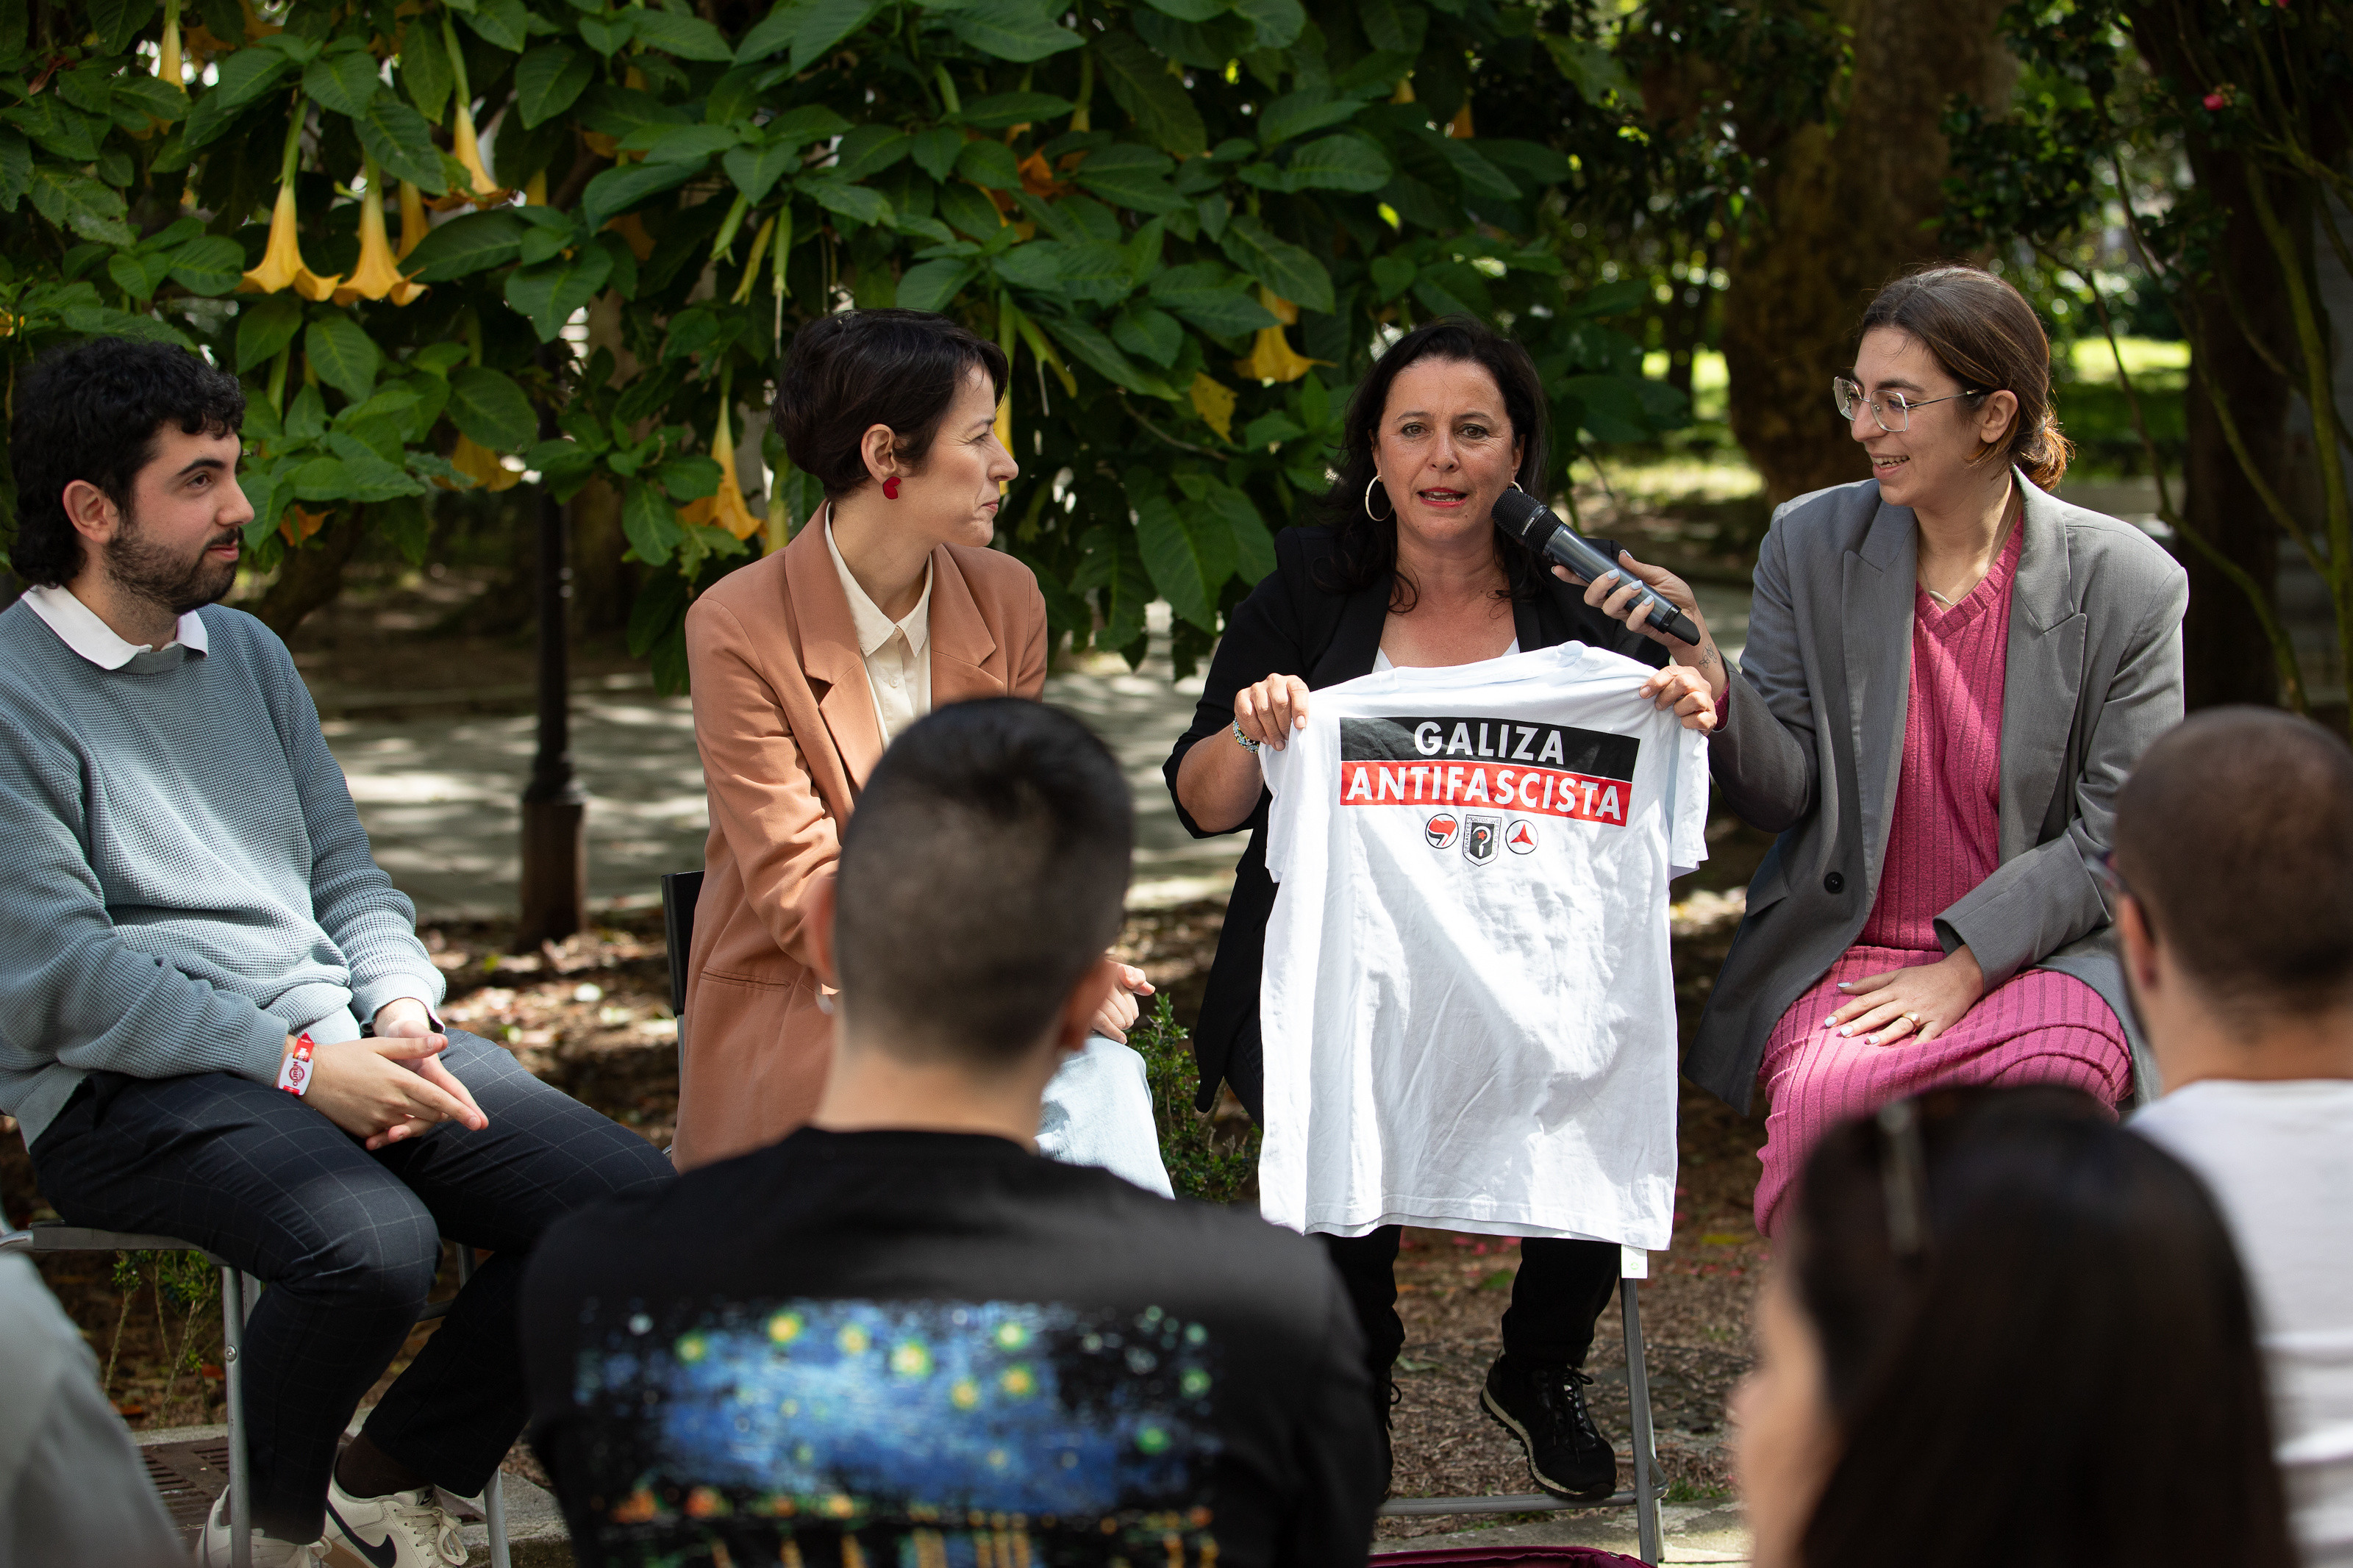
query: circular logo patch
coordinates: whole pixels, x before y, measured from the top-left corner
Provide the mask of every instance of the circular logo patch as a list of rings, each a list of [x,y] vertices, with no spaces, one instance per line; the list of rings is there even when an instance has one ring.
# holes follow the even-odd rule
[[[1537,846],[1537,840],[1531,825],[1525,821],[1514,820],[1505,834],[1506,844],[1513,852],[1522,855],[1533,853]]]
[[[1439,813],[1429,818],[1425,826],[1425,840],[1433,849],[1443,849],[1451,846],[1456,840],[1460,831],[1460,822],[1457,816],[1449,813]]]

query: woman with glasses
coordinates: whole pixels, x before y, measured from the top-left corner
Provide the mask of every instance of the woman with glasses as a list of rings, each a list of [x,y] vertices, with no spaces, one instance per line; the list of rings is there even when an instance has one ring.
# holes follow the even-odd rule
[[[1711,767],[1725,797],[1751,824],[1780,834],[1748,888],[1746,912],[1685,1064],[1686,1075],[1745,1111],[1760,1084],[1771,1101],[1754,1212],[1767,1235],[1809,1146],[1836,1121],[1936,1084],[2068,1083],[2115,1107],[2153,1089],[2137,1070],[2098,876],[2116,790],[2146,745],[2181,718],[2185,573],[2139,529],[2056,499],[2070,449],[2052,409],[2048,341],[2031,310],[2009,284],[1974,267],[1943,267],[1899,279],[1864,313],[1854,367],[1833,380],[1831,404],[1870,460],[1871,477],[1780,506],[1760,552],[1747,643],[1736,671],[1717,661],[1704,668],[1719,704]],[[1587,586],[1588,601],[1623,619],[1640,579],[1704,625],[1686,584],[1623,555],[1624,570]],[[1677,661],[1698,668],[1713,643],[1694,647],[1662,638]]]
[[[2155,1144],[2112,1124],[2097,1104],[2065,1089],[1942,1092],[1831,1130],[1808,1161],[1787,1237],[1757,1302],[1757,1363],[1733,1398],[1735,1470],[1748,1510],[1757,1568],[2289,1568],[2294,1562],[2246,1281],[2221,1217],[2196,1176]],[[2197,1416],[2184,1418],[2183,1390],[2196,1390]]]

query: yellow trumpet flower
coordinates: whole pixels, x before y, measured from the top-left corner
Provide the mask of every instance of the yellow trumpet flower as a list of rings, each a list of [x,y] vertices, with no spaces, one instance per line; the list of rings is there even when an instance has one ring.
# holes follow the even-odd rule
[[[497,454],[461,435],[450,455],[451,466],[473,480],[478,488],[492,491],[501,491],[520,482],[522,475],[504,467]],[[436,483],[448,489],[459,488],[446,479],[437,478]]]
[[[306,298],[317,302],[329,299],[341,280],[339,277],[319,277],[307,267],[299,249],[298,214],[295,188],[290,171],[278,193],[264,257],[259,266],[244,274],[238,292],[275,293],[290,286]]]
[[[402,222],[402,232],[396,254],[403,260],[429,232],[429,225],[425,215],[421,191],[413,182],[402,181],[399,187],[399,202]]]
[[[427,291],[426,287],[409,282],[401,273],[387,236],[378,169],[372,156],[364,156],[360,225],[361,254],[354,270],[343,283],[332,291],[334,303],[347,307],[359,299],[382,300],[389,297],[396,306],[406,306]]]
[[[1250,356],[1234,363],[1235,370],[1258,381],[1289,382],[1301,378],[1314,365],[1331,363],[1297,354],[1289,345],[1282,323],[1259,330]],[[1262,288],[1260,296],[1261,303],[1282,323],[1296,323],[1297,306]]]
[[[164,30],[161,38],[156,75],[161,80],[185,95],[186,89],[183,78],[183,53],[179,17],[179,0],[165,0]]]
[[[753,514],[744,501],[739,480],[734,444],[731,430],[728,385],[723,379],[720,407],[712,441],[712,452],[721,467],[722,478],[714,496],[695,500],[678,511],[684,522],[723,527],[738,541],[762,531],[765,521]]]
[[[456,113],[452,139],[452,153],[469,173],[469,189],[454,189],[435,203],[442,210],[469,203],[486,207],[502,203],[512,193],[497,184],[482,162],[477,132],[470,110],[471,95],[463,58],[446,11],[441,18],[444,40],[452,66],[455,83],[454,100]]]

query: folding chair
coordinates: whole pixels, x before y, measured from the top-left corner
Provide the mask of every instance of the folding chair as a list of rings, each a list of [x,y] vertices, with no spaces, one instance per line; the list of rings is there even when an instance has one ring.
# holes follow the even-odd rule
[[[1626,1247],[1621,1270],[1620,1300],[1634,1444],[1635,1488],[1594,1503],[1569,1502],[1548,1493],[1513,1494],[1487,1497],[1439,1497],[1395,1499],[1381,1507],[1382,1516],[1413,1517],[1557,1511],[1587,1508],[1632,1507],[1636,1511],[1640,1557],[1644,1563],[1656,1564],[1661,1561],[1661,1518],[1654,1428],[1638,1299],[1638,1280],[1647,1277],[1647,1253]]]
[[[251,1568],[249,1478],[242,1387],[242,1331],[261,1283],[215,1255],[204,1253],[209,1262],[220,1270],[222,1282],[226,1419],[228,1456],[232,1568]],[[83,1252],[148,1251],[205,1251],[188,1242],[164,1237],[116,1232],[50,1223],[36,1224],[24,1230],[0,1230],[0,1253],[22,1252],[36,1256]],[[500,1474],[494,1471],[481,1499],[492,1568],[511,1568]],[[460,1288],[473,1270],[472,1248],[459,1247]],[[418,1316],[419,1323],[445,1316],[451,1302],[430,1302]]]

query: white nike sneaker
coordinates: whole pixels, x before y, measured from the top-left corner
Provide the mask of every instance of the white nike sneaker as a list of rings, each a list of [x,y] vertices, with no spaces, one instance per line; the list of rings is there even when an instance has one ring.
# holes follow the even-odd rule
[[[458,1521],[437,1501],[434,1488],[427,1488],[367,1499],[354,1498],[331,1479],[326,1511],[325,1562],[345,1568],[453,1568],[465,1563],[468,1556]]]
[[[228,1495],[225,1490],[216,1502],[196,1542],[195,1559],[197,1568],[228,1568],[233,1561]],[[250,1538],[253,1568],[311,1568],[323,1558],[326,1549],[323,1542],[292,1544],[255,1531]]]

